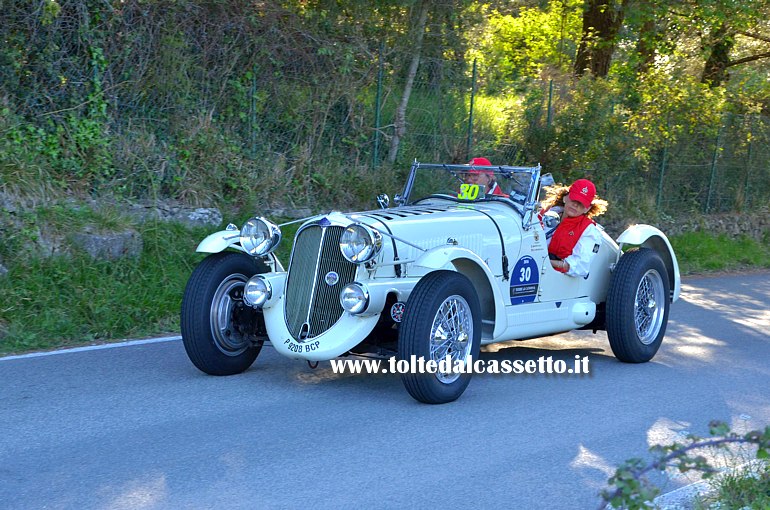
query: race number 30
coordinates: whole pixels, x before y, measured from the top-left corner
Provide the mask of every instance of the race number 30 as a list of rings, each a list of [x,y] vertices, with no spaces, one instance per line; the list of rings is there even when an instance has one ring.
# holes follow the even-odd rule
[[[524,256],[518,260],[512,272],[511,276],[510,297],[512,305],[534,302],[538,291],[539,283],[539,272],[538,267],[534,259],[530,256]]]
[[[475,184],[461,184],[460,188],[460,192],[458,194],[458,199],[469,200],[474,200],[478,198],[479,192],[479,185]]]

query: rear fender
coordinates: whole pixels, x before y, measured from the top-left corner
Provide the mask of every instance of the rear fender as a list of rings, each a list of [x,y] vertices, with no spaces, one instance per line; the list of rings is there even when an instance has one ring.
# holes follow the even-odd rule
[[[669,241],[663,232],[656,228],[649,225],[633,225],[623,232],[616,240],[621,249],[619,252],[618,259],[622,254],[623,245],[630,245],[639,246],[655,250],[663,260],[668,273],[671,292],[671,301],[674,302],[679,298],[681,287],[680,273],[676,256],[672,247]]]

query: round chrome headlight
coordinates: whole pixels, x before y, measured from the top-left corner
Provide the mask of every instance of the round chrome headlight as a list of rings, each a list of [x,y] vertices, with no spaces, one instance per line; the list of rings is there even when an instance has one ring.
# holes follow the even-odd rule
[[[257,218],[255,217],[248,220],[243,226],[240,231],[240,244],[250,255],[259,256],[266,255],[276,248],[281,239],[281,232],[279,227],[264,218]]]
[[[360,223],[355,223],[348,226],[342,234],[340,240],[340,248],[344,257],[351,262],[356,263],[363,263],[372,259],[378,254],[382,247],[382,234],[376,230]]]
[[[272,296],[272,290],[269,282],[260,276],[257,275],[248,280],[244,288],[244,293],[243,297],[245,302],[249,305],[256,308],[261,308]]]
[[[369,294],[367,289],[361,284],[354,282],[353,283],[346,285],[340,293],[340,301],[341,305],[344,309],[352,314],[358,314],[363,312],[367,309],[369,301]]]

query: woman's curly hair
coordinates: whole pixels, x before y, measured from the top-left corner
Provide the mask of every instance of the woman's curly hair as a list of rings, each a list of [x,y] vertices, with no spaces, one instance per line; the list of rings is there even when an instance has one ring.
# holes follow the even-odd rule
[[[564,197],[569,194],[570,187],[562,185],[555,185],[545,188],[546,194],[546,198],[540,205],[545,209],[549,209],[555,206],[559,206],[564,207]],[[605,213],[609,203],[596,195],[592,202],[592,204],[586,214],[589,218],[593,218]]]

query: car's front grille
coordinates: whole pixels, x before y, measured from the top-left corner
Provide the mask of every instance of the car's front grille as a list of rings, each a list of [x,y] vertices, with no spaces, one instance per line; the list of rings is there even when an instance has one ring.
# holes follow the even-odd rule
[[[339,300],[340,290],[355,279],[356,265],[344,259],[339,248],[339,241],[344,228],[337,226],[321,227],[316,224],[303,229],[298,233],[293,250],[288,276],[285,294],[285,313],[287,326],[294,339],[303,340],[323,333],[339,320],[343,313]],[[333,271],[338,277],[332,286],[328,284],[335,279],[326,277]]]

